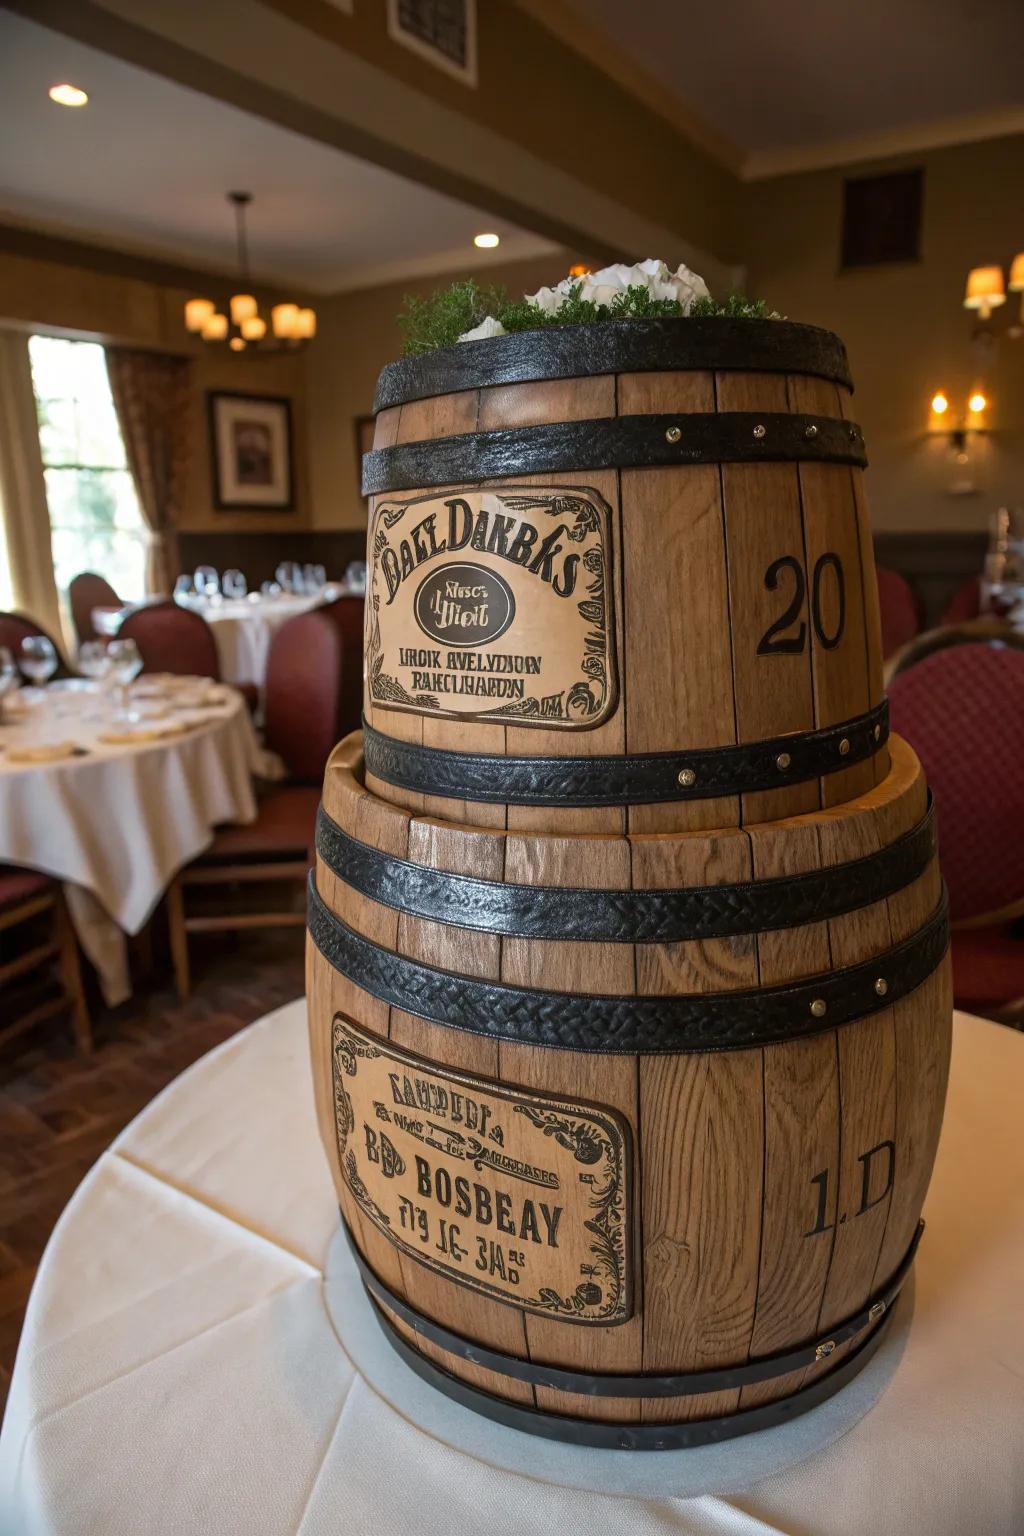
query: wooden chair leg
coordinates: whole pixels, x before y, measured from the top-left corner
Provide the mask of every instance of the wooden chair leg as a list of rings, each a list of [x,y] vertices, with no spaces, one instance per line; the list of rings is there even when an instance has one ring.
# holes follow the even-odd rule
[[[77,1046],[82,1055],[92,1054],[93,1042],[91,1023],[85,995],[77,940],[63,894],[58,892],[55,905],[55,924],[59,948],[58,963],[63,987],[70,1001],[72,1022]]]
[[[185,921],[183,886],[180,878],[175,878],[168,888],[166,896],[171,954],[177,992],[180,1001],[184,1002],[190,994],[190,972],[188,948],[188,938]]]

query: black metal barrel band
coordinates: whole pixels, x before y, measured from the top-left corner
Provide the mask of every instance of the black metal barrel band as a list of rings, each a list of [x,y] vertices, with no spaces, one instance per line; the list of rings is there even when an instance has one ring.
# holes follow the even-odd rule
[[[473,1386],[430,1361],[401,1336],[378,1305],[371,1309],[389,1344],[414,1373],[444,1395],[492,1421],[535,1436],[581,1446],[622,1451],[668,1451],[718,1443],[790,1421],[832,1397],[863,1369],[886,1337],[891,1313],[834,1369],[811,1380],[807,1386],[781,1400],[718,1417],[671,1423],[619,1423],[576,1418],[526,1407]]]
[[[554,379],[650,371],[733,371],[807,375],[826,379],[849,390],[852,386],[846,350],[839,336],[821,328],[787,321],[762,321],[718,316],[692,319],[667,319],[550,327],[471,342],[389,363],[380,374],[373,411],[378,412],[412,401],[468,390]]]
[[[826,462],[864,467],[867,463],[862,430],[855,424],[835,417],[773,412],[722,412],[635,415],[499,429],[403,443],[369,452],[363,456],[362,492],[365,496],[549,472],[722,463]]]
[[[366,772],[397,787],[438,796],[481,802],[560,806],[610,806],[696,800],[751,793],[826,776],[872,757],[888,738],[888,705],[885,699],[871,711],[832,726],[739,745],[673,752],[585,757],[521,757],[462,752],[424,746],[385,735],[363,720],[363,749]]]
[[[365,1260],[342,1213],[342,1222],[365,1289],[374,1300],[381,1303],[417,1334],[461,1360],[518,1381],[545,1388],[593,1397],[640,1398],[687,1396],[739,1389],[779,1378],[828,1359],[837,1347],[878,1323],[892,1307],[909,1274],[925,1227],[920,1221],[902,1261],[890,1280],[856,1313],[809,1343],[735,1366],[673,1374],[585,1372],[539,1363],[469,1340],[427,1316],[390,1289]]]
[[[493,1039],[586,1052],[621,1054],[686,1053],[750,1048],[802,1038],[866,1017],[901,1000],[927,979],[938,966],[950,941],[946,892],[929,920],[906,940],[864,963],[782,985],[712,994],[635,996],[567,993],[514,986],[437,969],[378,945],[345,924],[322,901],[311,873],[308,891],[308,927],[311,939],[328,963],[355,985],[381,1001],[427,1021]]]
[[[653,890],[611,890],[512,884],[449,873],[389,854],[351,837],[320,807],[316,831],[316,849],[321,860],[340,879],[367,898],[406,915],[505,936],[592,942],[663,943],[730,937],[792,927],[840,916],[870,905],[906,888],[925,871],[936,852],[934,809],[930,804],[924,818],[901,838],[876,853],[801,875],[729,884]]]

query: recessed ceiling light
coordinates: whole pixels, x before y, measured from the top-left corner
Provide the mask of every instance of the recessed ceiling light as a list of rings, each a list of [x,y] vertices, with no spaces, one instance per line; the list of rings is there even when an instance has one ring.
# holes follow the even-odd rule
[[[497,233],[489,232],[484,232],[474,236],[474,245],[479,248],[484,249],[491,249],[497,247],[500,243],[500,238]]]
[[[68,83],[60,83],[51,87],[48,92],[50,99],[61,105],[69,107],[82,107],[88,102],[88,94],[83,90]]]

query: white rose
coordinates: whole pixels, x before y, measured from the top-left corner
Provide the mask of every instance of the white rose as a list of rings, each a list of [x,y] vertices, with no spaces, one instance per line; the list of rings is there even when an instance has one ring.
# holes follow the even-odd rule
[[[711,297],[705,282],[700,276],[694,273],[682,263],[670,280],[677,287],[676,295],[686,312],[691,308],[695,299]]]
[[[526,295],[526,301],[535,308],[546,314],[553,314],[560,306],[568,292],[568,287],[563,292],[561,283],[557,288],[543,287],[533,294]]]
[[[478,326],[457,337],[459,342],[471,341],[479,339],[485,339],[506,334],[504,326],[497,319],[488,315]]]
[[[647,279],[646,285],[650,287],[653,293],[655,280],[663,283],[671,277],[667,265],[663,261],[651,258],[640,263],[633,269],[635,273],[644,274],[640,281]]]
[[[625,291],[623,286],[613,282],[602,282],[597,280],[599,275],[584,279],[581,297],[600,306],[609,306],[616,298],[620,294]]]

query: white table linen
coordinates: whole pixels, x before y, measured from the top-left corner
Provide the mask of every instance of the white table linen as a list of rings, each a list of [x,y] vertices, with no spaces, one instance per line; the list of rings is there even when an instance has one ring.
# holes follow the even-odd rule
[[[97,969],[106,1001],[115,1005],[131,994],[124,935],[140,931],[173,876],[207,847],[218,824],[251,821],[257,813],[251,775],[267,766],[242,697],[229,688],[219,688],[220,705],[200,710],[182,702],[177,717],[194,723],[186,733],[136,745],[107,745],[99,738],[111,725],[109,705],[92,689],[54,689],[23,718],[0,726],[0,861],[44,871],[65,883],[71,915],[82,946]],[[72,739],[88,754],[43,764],[16,763],[9,753],[19,747]],[[209,684],[192,679],[194,698]],[[187,702],[189,693],[179,685],[172,696]]]
[[[278,597],[266,597],[261,594],[251,599],[233,600],[225,599],[216,604],[197,604],[197,609],[212,627],[217,647],[221,678],[231,684],[252,684],[262,690],[265,682],[269,647],[274,633],[287,620],[322,603],[322,596],[282,595]]]
[[[736,1495],[654,1500],[569,1491],[453,1450],[387,1404],[354,1369],[324,1314],[321,1271],[337,1224],[336,1202],[315,1128],[303,1002],[275,1012],[203,1059],[160,1095],[97,1162],[54,1229],[31,1296],[0,1444],[0,1530],[24,1536],[296,1536],[374,1535],[527,1536],[552,1530],[560,1536],[770,1536],[965,1536],[1018,1536],[1024,1525],[1024,1347],[1019,1319],[1024,1280],[1024,1182],[1020,1175],[1024,1037],[983,1021],[957,1016],[948,1108],[916,1271],[915,1303],[907,1347],[881,1400],[846,1436],[815,1456]]]

